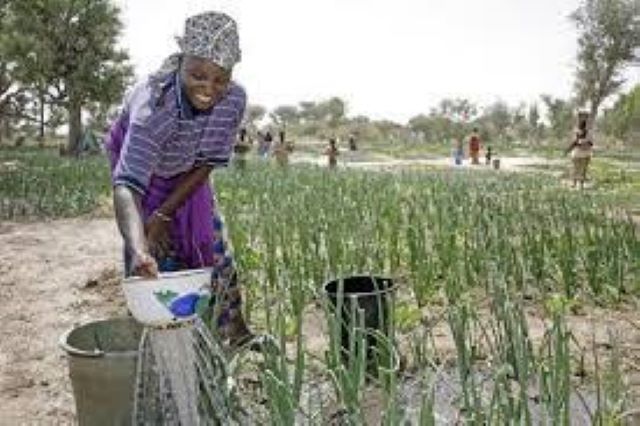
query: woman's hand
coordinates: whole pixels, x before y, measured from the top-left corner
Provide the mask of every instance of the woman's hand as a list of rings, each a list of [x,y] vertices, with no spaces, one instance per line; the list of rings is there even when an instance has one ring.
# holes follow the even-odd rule
[[[147,220],[143,229],[144,239],[149,247],[149,252],[158,259],[165,257],[170,254],[173,248],[170,236],[170,228],[172,220],[171,216],[176,212],[193,193],[197,189],[206,182],[212,169],[212,166],[199,166],[186,173],[182,178],[176,187],[165,201]]]
[[[114,189],[114,205],[118,227],[125,241],[125,247],[129,247],[132,258],[131,271],[133,275],[141,276],[149,278],[158,276],[158,268],[156,262],[149,253],[148,246],[145,236],[145,232],[140,205],[140,196],[136,194],[133,190],[123,185],[117,185]]]
[[[153,214],[149,219],[145,225],[145,232],[150,251],[152,255],[159,259],[163,258],[170,254],[172,248],[170,234],[170,225],[171,223],[166,216],[159,214]]]
[[[158,274],[158,268],[157,264],[155,260],[149,253],[142,251],[134,251],[132,254],[132,274],[136,276],[140,276],[146,278],[157,278]]]

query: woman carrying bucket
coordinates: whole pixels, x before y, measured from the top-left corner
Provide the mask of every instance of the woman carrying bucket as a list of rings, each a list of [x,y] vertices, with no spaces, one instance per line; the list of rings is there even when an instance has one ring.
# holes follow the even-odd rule
[[[116,220],[125,245],[125,274],[153,277],[160,271],[213,267],[212,284],[219,314],[214,325],[218,335],[232,346],[248,341],[252,337],[241,315],[241,296],[227,242],[223,236],[224,229],[209,179],[212,169],[228,165],[246,104],[245,90],[231,79],[234,65],[241,59],[236,21],[225,14],[209,11],[186,19],[184,36],[177,40],[181,51],[169,57],[158,71],[134,87],[125,100],[121,113],[112,126],[106,142],[111,164]]]
[[[325,155],[327,155],[328,159],[328,165],[330,169],[335,169],[337,166],[337,159],[339,155],[339,151],[337,145],[336,139],[333,137],[329,139],[329,145],[325,151]]]
[[[580,112],[578,115],[578,128],[576,132],[575,137],[567,150],[567,154],[571,153],[573,165],[572,177],[573,181],[572,187],[576,187],[577,183],[581,184],[579,189],[583,189],[589,164],[592,156],[593,146],[593,141],[588,132],[588,122],[589,114],[585,112]]]

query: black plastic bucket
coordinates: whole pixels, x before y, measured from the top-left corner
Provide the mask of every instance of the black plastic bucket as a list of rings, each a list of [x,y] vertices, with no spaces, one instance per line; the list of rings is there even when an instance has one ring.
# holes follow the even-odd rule
[[[389,341],[393,341],[393,324],[391,316],[393,311],[394,295],[395,286],[393,280],[387,277],[364,275],[359,275],[333,280],[324,284],[324,289],[333,310],[333,316],[341,319],[341,343],[343,354],[343,359],[348,358],[354,327],[358,327],[358,318],[353,318],[354,308],[363,312],[365,329],[367,333],[367,355],[368,361],[372,361],[374,350],[379,341],[373,332],[379,332]],[[342,296],[342,313],[335,312]]]

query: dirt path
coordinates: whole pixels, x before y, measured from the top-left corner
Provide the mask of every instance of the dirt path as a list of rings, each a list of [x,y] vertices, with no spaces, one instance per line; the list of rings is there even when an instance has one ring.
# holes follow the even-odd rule
[[[74,407],[65,358],[57,343],[61,333],[76,324],[92,319],[123,314],[123,308],[117,280],[120,255],[120,242],[114,221],[110,219],[75,219],[31,224],[0,224],[0,288],[3,302],[0,311],[0,415],[0,424],[12,425],[41,424],[73,424]]]
[[[392,157],[378,155],[373,159],[363,158],[361,154],[344,151],[339,159],[338,166],[353,169],[367,169],[372,170],[391,169],[421,166],[428,166],[446,168],[488,170],[492,170],[492,167],[484,164],[484,159],[481,165],[475,166],[470,165],[468,160],[464,161],[462,165],[458,166],[454,165],[452,157],[401,159],[396,159]],[[508,171],[524,171],[533,166],[540,166],[559,165],[566,164],[566,161],[532,156],[510,156],[508,157],[500,157],[500,169]],[[294,153],[291,157],[291,163],[297,163],[312,164],[320,166],[326,166],[328,160],[323,156],[314,155],[307,153]]]

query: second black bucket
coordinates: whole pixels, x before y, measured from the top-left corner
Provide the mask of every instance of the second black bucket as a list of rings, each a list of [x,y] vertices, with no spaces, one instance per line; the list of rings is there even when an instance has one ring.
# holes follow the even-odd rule
[[[333,309],[337,308],[340,298],[342,298],[342,313],[335,316],[340,316],[342,321],[341,334],[341,343],[344,355],[348,355],[350,344],[350,330],[357,326],[356,319],[352,318],[353,306],[364,312],[364,326],[368,332],[378,331],[384,335],[389,341],[393,341],[392,308],[395,286],[392,278],[367,275],[357,275],[330,281],[325,284],[324,289]],[[371,358],[372,350],[379,340],[370,332],[367,337],[368,358]]]

